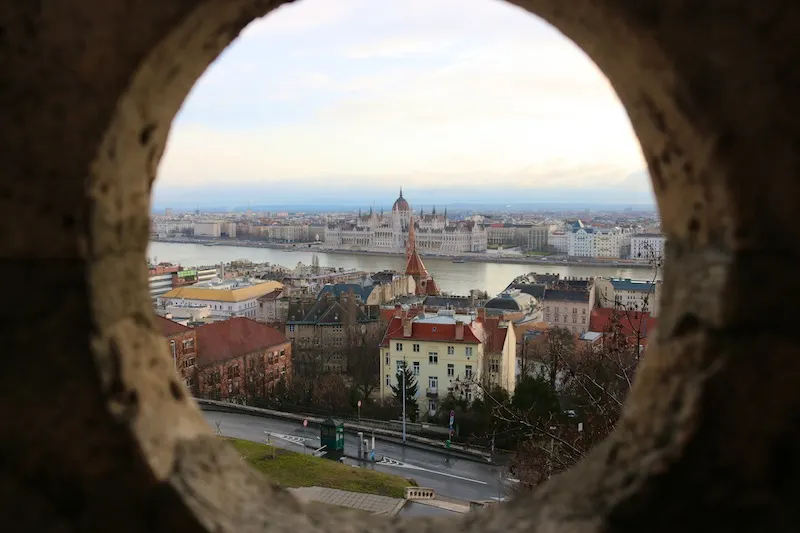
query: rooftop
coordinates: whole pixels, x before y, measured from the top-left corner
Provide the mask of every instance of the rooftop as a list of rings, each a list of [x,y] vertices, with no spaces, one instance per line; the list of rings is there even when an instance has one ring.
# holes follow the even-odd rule
[[[244,317],[235,317],[227,320],[202,325],[195,328],[198,346],[198,365],[202,367],[212,363],[225,361],[284,344],[290,341],[279,331],[266,325]]]
[[[391,340],[413,340],[433,342],[439,342],[471,344],[480,344],[481,342],[469,324],[464,324],[464,336],[463,340],[456,340],[455,336],[456,330],[456,324],[429,323],[416,321],[411,322],[412,331],[409,337],[404,336],[403,318],[393,318],[388,326],[381,345],[388,346]]]
[[[260,297],[283,286],[279,282],[258,280],[245,283],[233,283],[229,282],[205,284],[198,284],[190,286],[176,288],[163,294],[159,298],[185,299],[207,301],[238,302]]]
[[[190,328],[172,320],[156,315],[156,322],[165,337],[169,337],[191,331],[191,328]]]
[[[630,278],[611,278],[609,281],[615,290],[630,291],[644,291],[642,292],[650,291],[655,289],[655,283],[648,280],[633,280]]]

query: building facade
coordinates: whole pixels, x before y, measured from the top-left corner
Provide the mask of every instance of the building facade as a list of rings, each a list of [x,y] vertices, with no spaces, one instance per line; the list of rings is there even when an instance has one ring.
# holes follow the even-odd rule
[[[589,330],[591,312],[595,305],[595,284],[590,281],[583,287],[573,287],[567,286],[551,289],[546,289],[543,297],[544,321],[551,327],[556,327],[566,329],[575,334],[583,334]]]
[[[487,241],[489,245],[521,247],[526,250],[535,251],[543,251],[548,249],[548,227],[544,225],[498,223],[489,225],[486,229],[487,233]]]
[[[585,225],[581,220],[566,221],[563,225],[552,227],[548,234],[548,245],[551,250],[574,257],[613,258],[622,258],[630,256],[632,230],[628,228],[614,227],[593,227]]]
[[[169,306],[182,306],[188,303],[196,305],[208,305],[211,310],[211,317],[216,320],[223,320],[233,317],[246,317],[256,319],[259,315],[258,298],[282,287],[281,283],[274,281],[243,279],[216,280],[183,287],[176,288],[158,297],[157,302],[158,307],[165,308]]]
[[[294,363],[297,374],[311,377],[326,373],[346,373],[348,368],[348,354],[367,343],[374,347],[381,338],[380,308],[357,300],[352,293],[344,294],[334,297],[332,293],[323,293],[316,301],[296,300],[289,303],[286,320],[285,332],[287,337],[293,344]]]
[[[190,392],[196,393],[197,385],[196,381],[197,345],[195,330],[164,317],[156,316],[157,323],[167,341],[170,356],[174,367],[184,384]]]
[[[664,236],[660,234],[649,233],[634,234],[631,238],[631,257],[635,259],[648,260],[662,260],[665,256],[665,246],[666,242]]]
[[[659,316],[660,301],[662,289],[662,281],[638,280],[615,278],[595,278],[597,307],[604,308],[614,308],[622,310],[648,312],[654,317]]]
[[[326,225],[324,240],[326,244],[338,247],[353,247],[367,249],[381,249],[399,251],[405,248],[412,217],[411,207],[400,190],[400,195],[393,205],[391,214],[386,216],[371,209],[368,214],[359,214],[355,221],[333,223]],[[446,254],[456,254],[468,252],[483,252],[488,248],[487,231],[482,225],[472,221],[452,221],[447,218],[446,209],[443,215],[437,215],[435,207],[430,214],[421,213],[415,218],[416,243],[419,250]]]
[[[208,398],[248,402],[271,397],[279,383],[290,380],[292,373],[292,354],[291,343],[282,333],[266,325],[247,318],[236,317],[227,320],[199,326],[195,330],[198,344],[196,385],[199,395]]]
[[[395,397],[391,385],[398,386],[396,376],[403,365],[412,370],[418,385],[417,402],[420,414],[434,415],[439,408],[440,400],[444,398],[457,380],[464,383],[463,393],[469,402],[480,394],[480,389],[470,382],[481,380],[484,366],[484,346],[472,326],[461,321],[439,317],[432,321],[404,316],[391,318],[381,343],[380,384],[380,397],[386,399]]]

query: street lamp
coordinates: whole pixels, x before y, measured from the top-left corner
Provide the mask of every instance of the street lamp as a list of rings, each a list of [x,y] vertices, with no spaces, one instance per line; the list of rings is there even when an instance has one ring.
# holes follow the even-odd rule
[[[360,412],[362,404],[362,400],[358,400],[357,404],[358,412],[358,423],[360,426]]]
[[[406,441],[406,362],[404,357],[402,371],[402,440],[405,445]]]

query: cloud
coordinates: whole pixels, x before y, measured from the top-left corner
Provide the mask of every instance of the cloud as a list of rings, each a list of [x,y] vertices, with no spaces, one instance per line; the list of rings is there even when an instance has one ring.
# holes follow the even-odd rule
[[[262,185],[291,183],[298,188],[331,186],[356,188],[389,179],[421,187],[428,183],[457,188],[555,189],[574,190],[605,184],[621,188],[639,186],[626,179],[645,165],[627,116],[605,77],[582,51],[542,21],[505,2],[494,0],[385,1],[349,0],[303,0],[252,24],[195,86],[173,128],[159,174],[165,188],[247,183]]]

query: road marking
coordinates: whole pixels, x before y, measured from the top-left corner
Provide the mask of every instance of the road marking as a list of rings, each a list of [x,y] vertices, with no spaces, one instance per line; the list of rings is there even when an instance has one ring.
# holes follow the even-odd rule
[[[266,434],[272,437],[286,441],[296,445],[304,446],[306,438],[290,435],[275,433],[265,431]]]
[[[388,457],[384,457],[376,464],[392,467],[422,471],[448,477],[470,482],[483,485],[487,485],[487,482],[473,479],[448,473],[424,468],[406,463]]]

